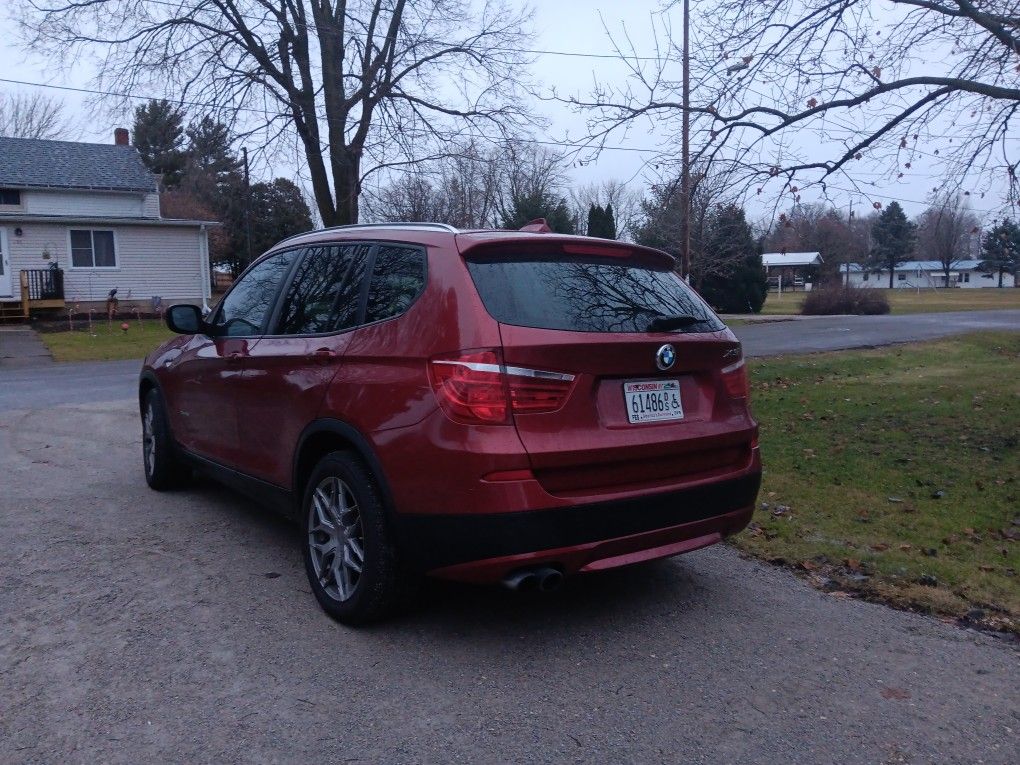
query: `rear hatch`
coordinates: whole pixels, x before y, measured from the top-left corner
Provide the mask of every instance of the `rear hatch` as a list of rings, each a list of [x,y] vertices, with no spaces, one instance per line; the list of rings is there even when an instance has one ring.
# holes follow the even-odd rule
[[[747,410],[746,374],[738,341],[704,302],[672,271],[673,259],[660,252],[612,244],[530,241],[469,250],[464,259],[486,310],[500,323],[503,361],[509,374],[555,373],[568,391],[555,411],[528,412],[527,406],[514,406],[513,419],[537,478],[548,492],[562,496],[586,496],[682,484],[726,474],[748,466],[756,427]]]

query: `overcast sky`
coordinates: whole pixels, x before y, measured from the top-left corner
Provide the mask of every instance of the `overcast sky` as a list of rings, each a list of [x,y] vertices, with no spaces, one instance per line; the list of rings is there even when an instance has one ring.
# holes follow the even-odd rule
[[[659,0],[629,0],[625,3],[606,0],[541,0],[534,4],[534,49],[604,55],[612,53],[605,26],[619,36],[624,27],[638,52],[653,56],[652,15],[659,7]],[[610,178],[626,181],[641,190],[656,178],[654,153],[640,150],[656,148],[668,137],[654,125],[644,124],[607,142],[611,146],[590,163],[572,165],[571,172],[575,184]],[[892,199],[901,200],[909,215],[921,212],[927,195],[938,179],[935,171],[921,160],[900,180],[889,179],[869,168],[862,168],[854,178],[862,192],[834,192],[831,200],[846,214],[851,203],[859,211],[869,211],[875,200],[886,204]],[[533,73],[547,92],[554,87],[561,94],[589,95],[595,81],[622,81],[626,74],[626,67],[616,59],[558,55],[545,52],[536,56]],[[9,18],[0,18],[0,78],[77,87],[89,87],[92,72],[85,64],[64,75],[18,47],[18,30]],[[130,113],[98,117],[83,94],[49,89],[49,94],[63,98],[72,121],[71,139],[110,142],[114,126],[130,126]],[[585,134],[584,119],[555,101],[542,101],[536,110],[550,118],[551,124],[535,137],[554,142],[577,140]],[[1002,190],[992,190],[982,200],[976,197],[971,203],[978,215],[988,220],[1001,212]],[[750,217],[767,225],[772,209],[760,199],[746,199]],[[816,134],[796,138],[809,151],[826,151]],[[0,82],[0,90],[32,90]],[[810,193],[802,201],[812,201]],[[675,29],[681,28],[677,17]]]

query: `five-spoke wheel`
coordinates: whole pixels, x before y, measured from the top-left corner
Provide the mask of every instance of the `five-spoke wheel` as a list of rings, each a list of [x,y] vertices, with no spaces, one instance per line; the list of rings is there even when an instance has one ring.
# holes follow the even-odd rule
[[[322,457],[309,476],[304,494],[303,512],[304,554],[307,575],[314,594],[325,611],[338,620],[348,624],[362,624],[384,617],[402,602],[414,579],[401,568],[376,478],[360,458],[352,452],[336,451]]]
[[[141,415],[142,423],[142,440],[143,462],[146,480],[150,488],[161,491],[178,487],[187,481],[190,476],[190,470],[181,460],[172,438],[166,416],[164,402],[158,390],[150,389],[143,399]]]
[[[309,510],[308,531],[312,563],[317,579],[327,593],[339,601],[346,601],[352,596],[360,581],[365,560],[364,545],[364,536],[358,504],[348,484],[336,476],[329,476],[321,481],[314,490]]]

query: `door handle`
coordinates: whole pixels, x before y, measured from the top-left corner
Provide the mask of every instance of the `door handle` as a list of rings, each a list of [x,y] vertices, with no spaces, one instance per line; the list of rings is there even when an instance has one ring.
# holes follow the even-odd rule
[[[319,348],[307,355],[308,360],[317,363],[325,365],[338,358],[336,352],[328,348]]]

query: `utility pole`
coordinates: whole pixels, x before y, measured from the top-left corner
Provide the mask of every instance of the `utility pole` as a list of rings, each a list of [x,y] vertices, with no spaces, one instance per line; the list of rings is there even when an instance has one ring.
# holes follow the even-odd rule
[[[244,178],[244,214],[247,257],[247,261],[246,265],[250,265],[253,259],[250,213],[250,184],[248,154],[246,147],[242,147]]]
[[[852,197],[849,203],[848,224],[848,238],[851,243],[855,241],[853,229],[854,218],[853,205],[853,201]],[[848,258],[846,263],[845,272],[846,272],[845,281],[845,286],[848,290],[850,286],[850,262]]]
[[[683,278],[690,283],[691,260],[690,245],[690,224],[691,192],[690,163],[690,74],[689,47],[689,0],[683,0],[683,52],[682,119],[682,165],[681,188],[681,265]]]

